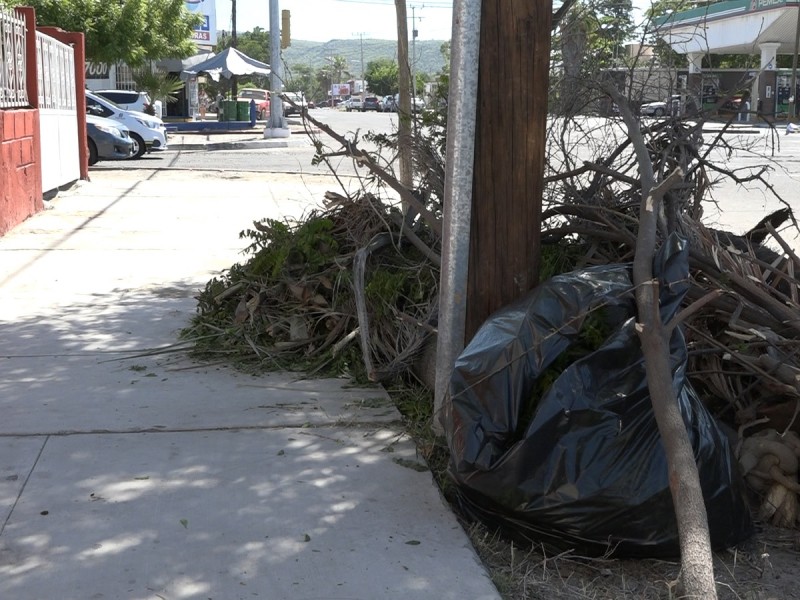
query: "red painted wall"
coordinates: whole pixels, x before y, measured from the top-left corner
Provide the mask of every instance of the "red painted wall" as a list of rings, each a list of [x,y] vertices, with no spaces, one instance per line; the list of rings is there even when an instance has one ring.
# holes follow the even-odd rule
[[[37,212],[43,209],[40,166],[38,154],[39,141],[39,118],[37,109],[0,110],[0,236],[18,224]]]
[[[40,123],[38,107],[38,87],[35,28],[35,10],[29,7],[16,8],[18,14],[22,14],[26,20],[27,32],[25,41],[26,53],[26,85],[30,108],[0,110],[0,235],[4,235],[9,230],[43,208],[41,165]]]

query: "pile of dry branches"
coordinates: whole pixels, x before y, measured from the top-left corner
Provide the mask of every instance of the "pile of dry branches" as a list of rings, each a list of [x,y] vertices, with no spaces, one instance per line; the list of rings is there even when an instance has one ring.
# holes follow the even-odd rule
[[[346,153],[383,187],[367,186],[355,196],[329,192],[326,207],[293,224],[265,222],[242,234],[251,240],[250,259],[210,282],[199,299],[198,314],[187,333],[202,354],[224,354],[254,368],[302,369],[307,372],[345,373],[379,382],[410,373],[436,323],[443,180],[441,139],[418,137],[415,148],[415,165],[420,184],[416,190],[405,189],[392,174],[391,159],[360,150],[357,139],[345,138],[318,121],[313,123],[338,144],[333,150],[317,139],[318,161]],[[711,161],[711,148],[729,144],[722,135],[704,144],[700,124],[674,118],[641,125],[655,182],[679,166],[686,175],[667,195],[658,225],[662,236],[676,230],[691,241],[691,289],[686,302],[706,299],[684,324],[690,352],[689,378],[707,405],[739,438],[740,459],[754,490],[762,495],[762,514],[790,527],[798,521],[798,447],[789,430],[800,431],[800,316],[795,272],[800,261],[777,229],[794,220],[789,207],[772,214],[741,236],[706,228],[702,222],[703,207],[714,179],[723,176],[768,183],[761,168],[742,176]],[[633,262],[642,190],[641,162],[624,130],[611,120],[602,136],[587,130],[586,124],[573,119],[552,123],[549,142],[547,193],[543,209],[543,245],[560,249],[550,254],[558,264],[541,266],[547,275],[593,264]],[[401,201],[402,208],[379,194],[388,186]],[[564,265],[563,247],[569,247],[569,261]],[[761,438],[749,442],[745,434]]]
[[[761,516],[785,527],[798,524],[798,459],[800,452],[795,432],[800,430],[800,305],[798,301],[798,281],[795,276],[800,260],[778,230],[785,225],[796,225],[789,205],[754,224],[751,230],[739,235],[708,228],[702,222],[703,208],[711,181],[716,176],[743,177],[709,160],[710,150],[699,134],[702,123],[687,123],[677,119],[668,119],[641,127],[657,181],[679,166],[686,175],[666,196],[659,229],[662,235],[677,230],[690,241],[691,285],[687,304],[703,299],[703,305],[683,323],[689,348],[689,379],[713,413],[738,436],[737,455],[753,491],[759,495]],[[642,184],[629,138],[625,138],[600,161],[583,160],[581,165],[562,163],[550,174],[551,195],[561,199],[544,211],[545,243],[572,241],[584,249],[580,262],[587,264],[633,261]],[[760,181],[769,189],[763,167],[744,176],[751,181]],[[561,137],[554,146],[571,159],[575,158]],[[711,144],[724,142],[720,135]]]
[[[295,222],[261,221],[240,235],[251,242],[245,252],[248,258],[209,282],[198,298],[198,312],[183,337],[194,341],[197,354],[207,357],[221,357],[249,370],[301,370],[309,374],[347,374],[361,381],[385,381],[408,374],[435,326],[438,295],[440,231],[440,192],[443,180],[427,184],[426,190],[407,190],[370,154],[359,149],[357,137],[345,138],[316,121],[339,145],[331,149],[317,140],[319,162],[345,154],[369,172],[358,194],[327,192],[323,209],[314,211]],[[435,153],[429,148],[417,150],[417,171],[429,171]],[[406,211],[380,195],[387,185],[397,193]],[[389,139],[378,142],[392,145]]]

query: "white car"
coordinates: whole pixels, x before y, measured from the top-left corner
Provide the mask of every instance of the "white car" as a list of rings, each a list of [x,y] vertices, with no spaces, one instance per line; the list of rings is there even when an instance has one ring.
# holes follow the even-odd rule
[[[381,104],[383,112],[397,112],[397,104],[395,100],[395,96],[391,95],[387,95],[382,99]]]
[[[640,114],[643,116],[647,116],[660,117],[669,114],[674,116],[680,114],[681,108],[680,109],[681,95],[671,95],[667,100],[646,103],[641,105],[640,110]]]
[[[308,104],[305,97],[302,93],[294,92],[286,92],[281,95],[285,98],[283,99],[290,99],[294,104],[284,100],[283,104],[284,116],[288,116],[294,114],[306,113],[308,109]]]
[[[361,97],[357,96],[351,96],[346,103],[345,109],[347,112],[356,111],[361,111],[363,107],[363,102]]]
[[[146,92],[140,92],[129,90],[91,90],[96,94],[104,98],[113,102],[123,109],[141,112],[148,114],[153,114],[154,110],[154,106],[149,96]]]
[[[425,104],[422,98],[416,97],[411,97],[410,102],[411,112],[415,114],[421,112],[425,108]],[[398,92],[394,97],[394,111],[399,112],[400,99],[400,95]]]
[[[159,118],[141,112],[125,110],[106,98],[95,94],[87,90],[86,95],[87,112],[99,116],[116,120],[127,126],[130,131],[130,136],[134,143],[134,151],[133,158],[139,158],[147,152],[155,150],[165,150],[167,146],[167,134],[163,121]]]

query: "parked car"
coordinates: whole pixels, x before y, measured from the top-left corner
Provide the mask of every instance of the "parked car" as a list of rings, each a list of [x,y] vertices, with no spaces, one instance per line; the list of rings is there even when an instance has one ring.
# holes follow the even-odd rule
[[[414,97],[410,99],[411,101],[411,113],[418,113],[425,109],[425,103],[420,97]],[[399,93],[393,97],[394,107],[394,111],[399,111],[399,103],[400,105]]]
[[[267,119],[270,113],[270,91],[265,89],[251,88],[245,88],[238,91],[238,100],[254,100],[256,104],[257,117],[259,120],[263,120]]]
[[[111,101],[105,98],[87,90],[86,95],[87,112],[95,115],[113,119],[126,125],[130,131],[130,136],[134,143],[134,158],[140,158],[146,152],[157,150],[165,150],[167,146],[167,134],[163,121],[159,118],[141,112],[125,110]]]
[[[663,101],[650,102],[641,105],[640,110],[640,115],[645,116],[661,117],[667,115],[667,114],[676,115],[680,114],[681,110],[680,104],[681,102],[681,95],[673,95]]]
[[[368,96],[363,99],[362,109],[361,107],[362,112],[371,111],[382,112],[382,108],[381,103],[376,96]]]
[[[96,90],[95,93],[113,102],[125,110],[132,110],[141,112],[155,116],[161,116],[155,112],[155,107],[147,92],[140,92],[128,90]]]
[[[363,103],[361,98],[357,96],[351,96],[347,101],[344,109],[348,112],[355,111],[361,111],[363,107]]]
[[[296,114],[305,113],[308,108],[308,104],[303,93],[298,92],[286,92],[282,94],[284,100],[283,104],[284,116],[288,116],[292,114]]]
[[[397,105],[395,101],[395,96],[391,95],[386,95],[381,102],[382,110],[385,112],[397,112]]]
[[[135,144],[131,138],[129,129],[123,124],[117,121],[93,115],[87,113],[86,118],[87,133],[88,161],[89,165],[93,165],[102,159],[126,159],[133,156]]]
[[[736,95],[725,101],[718,111],[721,113],[739,113],[742,107],[743,97],[740,95]]]

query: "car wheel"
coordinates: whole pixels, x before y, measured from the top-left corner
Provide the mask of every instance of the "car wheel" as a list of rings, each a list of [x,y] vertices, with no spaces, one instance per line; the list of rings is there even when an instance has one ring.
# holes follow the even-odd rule
[[[658,117],[662,116],[665,114],[665,110],[661,108],[656,108],[654,112],[654,115]]]
[[[131,132],[130,136],[133,142],[134,142],[133,153],[130,158],[137,159],[141,158],[145,154],[146,150],[146,146],[144,140],[138,134]]]
[[[90,166],[96,164],[98,161],[98,151],[95,143],[90,139],[88,139],[88,163]]]

